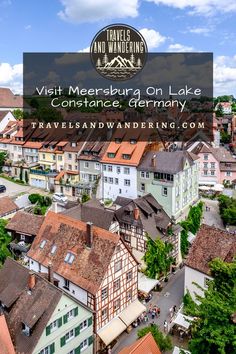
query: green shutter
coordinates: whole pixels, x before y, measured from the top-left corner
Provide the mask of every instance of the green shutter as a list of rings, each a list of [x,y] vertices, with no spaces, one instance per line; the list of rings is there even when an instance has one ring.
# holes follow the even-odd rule
[[[74,316],[77,316],[78,314],[78,308],[77,306],[74,310]]]
[[[64,324],[68,322],[68,318],[67,314],[63,316],[63,320]]]
[[[91,316],[88,320],[88,326],[91,326],[93,321],[93,318]]]
[[[61,316],[58,320],[58,327],[61,327],[62,325],[62,318]]]
[[[50,346],[50,354],[54,354],[55,352],[55,343],[52,343]]]
[[[80,333],[80,326],[77,326],[75,329],[75,336],[78,336]]]
[[[90,336],[88,340],[90,346],[93,342],[93,336],[94,335]]]
[[[75,354],[80,354],[80,346],[75,349]]]
[[[50,335],[51,331],[51,330],[50,326],[47,326],[46,329],[46,336]]]
[[[66,343],[66,340],[64,335],[62,338],[61,336],[60,342],[62,348]]]

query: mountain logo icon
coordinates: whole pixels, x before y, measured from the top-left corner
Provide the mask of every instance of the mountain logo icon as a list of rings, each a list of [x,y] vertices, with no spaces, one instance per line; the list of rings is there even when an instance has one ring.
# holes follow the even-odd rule
[[[90,49],[91,60],[95,68],[99,74],[108,79],[118,81],[122,81],[130,79],[138,73],[145,65],[147,54],[147,45],[142,35],[137,30],[130,26],[122,24],[117,24],[113,25],[110,25],[99,31],[92,41]]]

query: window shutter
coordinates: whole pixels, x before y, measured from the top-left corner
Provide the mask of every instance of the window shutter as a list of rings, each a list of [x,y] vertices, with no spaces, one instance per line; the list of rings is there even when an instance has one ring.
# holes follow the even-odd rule
[[[65,325],[68,321],[68,318],[67,314],[63,316],[63,321]]]
[[[64,335],[62,338],[61,336],[60,342],[62,348],[66,343],[66,340]]]
[[[58,320],[58,327],[61,327],[62,325],[62,318],[61,316]]]
[[[75,329],[75,336],[78,336],[80,333],[80,326],[77,326]]]
[[[80,354],[80,346],[75,349],[75,354]]]
[[[93,318],[91,316],[88,320],[88,326],[91,326],[93,321]]]
[[[51,330],[50,326],[47,326],[46,329],[46,336],[50,335],[51,331]]]
[[[94,335],[90,336],[88,340],[90,346],[93,342],[93,336]]]
[[[52,343],[50,346],[50,354],[54,354],[55,352],[55,343]]]
[[[74,310],[74,316],[77,316],[78,314],[78,308],[77,306]]]

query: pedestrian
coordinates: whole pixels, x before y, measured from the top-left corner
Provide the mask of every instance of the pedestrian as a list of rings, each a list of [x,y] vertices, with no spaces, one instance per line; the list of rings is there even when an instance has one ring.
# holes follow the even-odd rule
[[[173,314],[173,308],[172,306],[169,310],[170,318],[172,318]]]
[[[108,350],[107,353],[110,354],[112,353],[111,348],[112,347],[108,346]]]
[[[173,307],[173,312],[176,313],[177,307],[175,304]]]
[[[155,317],[155,314],[156,316],[154,309],[151,314],[152,318],[153,321]]]
[[[148,322],[149,318],[148,320],[148,316],[149,315],[145,314],[144,319],[145,322]]]
[[[167,327],[168,325],[166,319],[164,322],[164,332],[167,333]]]

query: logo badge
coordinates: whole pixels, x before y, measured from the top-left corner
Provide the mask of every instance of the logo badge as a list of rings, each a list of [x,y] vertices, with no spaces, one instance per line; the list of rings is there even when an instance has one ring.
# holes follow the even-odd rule
[[[108,79],[118,81],[128,80],[135,76],[145,65],[147,54],[147,45],[142,35],[133,27],[123,24],[114,24],[106,27],[99,31],[95,36],[91,44],[90,51],[91,59],[94,66],[99,74]]]

